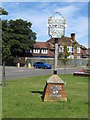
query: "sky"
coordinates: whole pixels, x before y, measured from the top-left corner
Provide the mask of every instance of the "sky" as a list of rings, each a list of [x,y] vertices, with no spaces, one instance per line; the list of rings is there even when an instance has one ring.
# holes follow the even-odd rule
[[[52,16],[52,14],[56,12],[60,12],[61,13],[64,18],[65,16],[67,27],[65,31],[65,36],[70,37],[71,33],[73,33],[73,31],[76,35],[76,39],[80,44],[85,46],[88,47],[88,2],[72,2],[68,1],[70,2],[5,2],[2,3],[2,7],[7,11],[8,11],[8,16],[3,16],[2,19],[9,19],[7,20],[14,19],[12,20],[20,19],[20,18],[31,22],[32,24],[32,30],[37,33],[37,37],[36,41],[42,41],[44,42],[51,38],[50,37],[48,34],[48,17]]]

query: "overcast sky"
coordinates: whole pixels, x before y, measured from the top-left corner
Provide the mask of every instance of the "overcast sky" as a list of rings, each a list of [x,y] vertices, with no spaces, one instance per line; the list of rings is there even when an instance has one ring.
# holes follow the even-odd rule
[[[37,41],[45,41],[49,39],[47,23],[48,23],[48,17],[50,16],[55,12],[59,12],[65,17],[67,26],[65,33],[65,37],[66,36],[70,37],[70,35],[73,31],[76,35],[76,40],[81,44],[87,47],[88,47],[88,2],[3,2],[2,5],[2,7],[8,11],[8,16],[5,16],[1,18],[4,19],[9,19],[7,20],[14,19],[18,19],[20,18],[31,22],[32,24],[32,28],[37,34]]]

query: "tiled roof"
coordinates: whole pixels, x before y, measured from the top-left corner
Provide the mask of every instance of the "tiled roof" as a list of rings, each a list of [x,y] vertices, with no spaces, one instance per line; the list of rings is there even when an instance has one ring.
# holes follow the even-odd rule
[[[49,50],[48,49],[48,53],[46,54],[38,53],[40,54],[34,53],[33,52],[33,56],[43,56],[54,57],[54,52],[53,52]]]
[[[54,45],[52,43],[48,42],[36,42],[33,46],[33,48],[41,48],[39,49],[44,48],[48,48],[46,49],[50,48],[48,49],[54,49]]]
[[[70,37],[64,37],[66,36],[63,37],[58,39],[58,45],[63,45],[72,46],[72,41]],[[52,38],[46,42],[52,42],[50,43],[54,44],[54,39]],[[80,48],[80,44],[75,40],[76,44],[76,46],[79,46]]]
[[[80,47],[83,49],[87,50],[87,48],[85,46],[81,45]]]

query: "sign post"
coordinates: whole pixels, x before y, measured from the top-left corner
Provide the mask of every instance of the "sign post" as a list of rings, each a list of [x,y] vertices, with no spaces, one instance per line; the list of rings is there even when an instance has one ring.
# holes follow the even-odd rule
[[[52,15],[54,16],[49,17],[48,22],[48,30],[49,34],[53,39],[54,37],[55,45],[55,54],[54,67],[54,74],[57,74],[57,68],[58,58],[57,60],[58,56],[58,38],[60,38],[64,36],[65,32],[65,24],[66,26],[65,18],[59,13],[57,12]],[[55,16],[58,14],[60,16]]]
[[[66,95],[64,87],[64,83],[62,79],[57,75],[57,71],[58,55],[58,38],[60,38],[64,36],[65,32],[65,24],[66,26],[65,21],[65,19],[61,14],[56,12],[56,13],[51,16],[50,18],[49,16],[48,23],[48,30],[49,34],[51,37],[52,38],[55,40],[55,52],[54,67],[54,73],[48,80],[47,78],[46,84],[43,95],[43,100],[46,101],[56,101],[60,100],[67,101]],[[59,16],[56,16],[57,13]]]
[[[57,70],[58,58],[58,38],[55,38],[55,53],[54,66],[54,74],[57,74]]]

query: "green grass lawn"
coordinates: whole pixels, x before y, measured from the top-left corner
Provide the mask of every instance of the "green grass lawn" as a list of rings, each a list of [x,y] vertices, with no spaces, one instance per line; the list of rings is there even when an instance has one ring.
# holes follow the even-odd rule
[[[62,101],[54,102],[42,102],[41,95],[46,83],[46,79],[50,77],[48,76],[32,77],[20,79],[14,80],[8,80],[5,88],[3,88],[3,117],[6,118],[87,118],[88,116],[88,78],[86,77],[78,77],[71,75],[60,75],[60,76],[66,83],[65,87],[66,93],[68,99],[67,102],[60,102]]]
[[[1,120],[2,116],[2,87],[0,85],[0,120]],[[1,84],[1,83],[0,82],[0,84]]]

